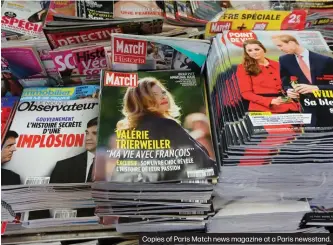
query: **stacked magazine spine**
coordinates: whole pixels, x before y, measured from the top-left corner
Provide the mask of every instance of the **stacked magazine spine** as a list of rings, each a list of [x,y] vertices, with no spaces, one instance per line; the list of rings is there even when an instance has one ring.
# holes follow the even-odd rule
[[[61,105],[67,106],[73,98],[67,98],[65,102],[60,97],[74,90],[79,94],[75,99],[83,102],[90,99],[96,100],[99,93],[97,86],[87,94],[80,92],[89,90],[91,84],[99,83],[100,70],[110,68],[112,49],[109,42],[112,33],[148,34],[166,36],[179,36],[193,38],[202,37],[202,31],[196,28],[202,20],[192,15],[193,4],[187,6],[186,18],[182,17],[184,22],[176,22],[180,27],[164,25],[164,2],[154,1],[135,3],[119,2],[115,1],[96,4],[90,1],[11,2],[7,0],[2,2],[2,88],[2,94],[7,96],[1,103],[9,109],[3,110],[2,126],[9,134],[3,133],[3,148],[8,145],[9,158],[2,162],[3,221],[13,221],[20,222],[26,227],[32,228],[67,225],[97,224],[97,218],[94,214],[95,204],[91,197],[89,179],[84,177],[89,174],[89,167],[94,160],[93,156],[94,152],[87,149],[86,144],[92,146],[91,139],[86,140],[89,121],[70,113],[71,109],[65,108],[65,114],[69,113],[72,118],[55,115],[54,110],[59,113]],[[163,62],[159,61],[157,66],[171,69],[171,63],[175,68],[186,67],[194,63],[169,48],[165,50],[166,57]],[[71,147],[67,146],[64,131],[71,129],[70,135],[85,135],[79,146]],[[9,101],[11,97],[15,102],[18,98],[7,95],[22,95],[18,110]],[[22,115],[24,104],[31,103],[27,115]],[[128,16],[120,9],[133,9]],[[51,146],[51,137],[55,137],[57,146]],[[53,87],[45,90],[41,88],[28,90],[32,87]],[[29,30],[18,23],[28,23]],[[200,56],[207,56],[198,48]],[[198,24],[189,23],[196,18]],[[90,120],[99,116],[95,110],[94,116]],[[201,204],[207,209],[211,204]],[[58,124],[49,127],[47,123]],[[185,8],[175,8],[182,12]],[[82,117],[91,115],[85,113]],[[152,49],[148,53],[152,56]],[[210,6],[209,2],[204,6]]]
[[[196,231],[204,230],[206,221],[208,217],[213,215],[211,199],[214,185],[209,183],[123,183],[110,183],[95,182],[92,186],[93,190],[92,194],[97,205],[96,214],[102,218],[104,224],[110,224],[109,221],[117,223],[116,227],[118,232],[124,233],[152,231],[152,232],[193,230]]]

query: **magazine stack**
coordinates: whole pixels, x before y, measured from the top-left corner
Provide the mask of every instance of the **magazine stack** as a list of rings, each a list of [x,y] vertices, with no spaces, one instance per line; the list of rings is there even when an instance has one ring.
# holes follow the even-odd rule
[[[207,60],[207,79],[215,125],[215,131],[218,138],[223,165],[219,184],[215,190],[226,200],[240,200],[241,204],[255,202],[265,203],[273,200],[278,203],[284,201],[294,201],[294,209],[274,211],[280,209],[276,206],[268,212],[263,209],[258,212],[249,209],[248,221],[234,212],[235,217],[230,217],[230,213],[222,210],[217,216],[221,220],[238,220],[233,227],[236,229],[241,222],[250,222],[262,224],[265,216],[268,224],[273,214],[284,224],[284,216],[295,217],[295,230],[299,226],[324,224],[329,222],[325,215],[332,209],[333,200],[330,194],[333,186],[333,152],[332,148],[333,126],[333,69],[333,56],[320,32],[314,31],[226,31],[214,38]],[[262,225],[248,227],[250,231],[263,232]],[[211,228],[216,232],[216,224],[212,223]],[[246,212],[239,208],[238,212]],[[227,230],[232,231],[231,225]]]
[[[206,112],[207,108],[205,88],[200,72],[200,67],[205,59],[210,44],[205,41],[191,41],[191,48],[184,39],[171,38],[140,37],[116,33],[112,37],[112,52],[113,70],[104,70],[101,76],[101,95],[97,155],[97,160],[95,168],[95,180],[92,186],[92,194],[96,204],[96,215],[100,217],[103,224],[117,223],[117,231],[124,233],[130,232],[159,231],[204,230],[207,218],[214,214],[212,207],[212,191],[218,175],[219,165],[216,161],[211,137],[209,116]]]
[[[58,88],[28,88],[24,89],[16,109],[15,115],[3,141],[2,154],[1,182],[2,188],[2,203],[9,205],[25,227],[35,227],[53,225],[85,224],[99,221],[94,215],[95,205],[91,197],[90,184],[92,180],[92,171],[97,143],[97,129],[99,106],[99,86],[93,85]],[[1,206],[7,209],[6,205]]]
[[[308,10],[306,29],[311,30],[315,30],[320,31],[331,50],[333,50],[333,36],[332,32],[333,24],[333,9],[331,8],[329,9],[312,9]]]
[[[53,0],[19,1],[1,0],[1,8],[1,186],[1,210],[2,232],[9,241],[16,235],[23,239],[28,234],[38,233],[50,241],[45,232],[59,240],[91,238],[97,240],[101,236],[125,236],[113,243],[136,244],[135,237],[126,233],[192,231],[220,233],[235,232],[284,232],[323,233],[333,229],[333,30],[333,1],[272,0],[184,1],[133,1]],[[126,235],[129,241],[121,243]]]

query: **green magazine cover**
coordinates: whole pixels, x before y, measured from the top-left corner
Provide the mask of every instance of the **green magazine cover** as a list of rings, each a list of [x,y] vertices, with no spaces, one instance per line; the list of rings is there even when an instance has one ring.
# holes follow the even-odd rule
[[[211,135],[209,118],[206,112],[207,108],[204,93],[204,86],[201,82],[199,75],[190,70],[167,70],[162,71],[153,71],[123,72],[103,71],[101,78],[102,87],[97,152],[96,156],[95,181],[146,182],[178,181],[192,179],[211,179],[217,176],[217,167]]]

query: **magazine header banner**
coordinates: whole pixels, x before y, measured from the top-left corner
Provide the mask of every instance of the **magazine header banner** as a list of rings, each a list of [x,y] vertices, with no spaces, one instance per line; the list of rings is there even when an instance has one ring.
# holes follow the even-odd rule
[[[307,13],[305,10],[283,11],[279,11],[263,10],[259,11],[253,10],[228,10],[211,21],[207,23],[205,33],[205,37],[208,38],[215,36],[218,33],[222,33],[223,31],[234,30],[302,30],[305,28],[306,18]]]
[[[138,85],[138,74],[136,73],[128,73],[114,72],[106,71],[105,74],[104,82],[104,86],[124,87],[137,87]]]
[[[75,30],[60,32],[51,33],[47,30],[46,29],[45,34],[49,42],[52,49],[58,48],[58,47],[70,45],[75,44],[93,42],[107,40],[110,38],[112,33],[122,33],[122,29],[118,27],[104,27],[106,28],[96,27],[98,28],[94,28],[87,30],[78,30],[80,29]]]
[[[92,94],[100,87],[96,85],[84,85],[86,86],[69,87],[58,89],[60,88],[41,88],[43,87],[35,88],[28,88],[24,89],[23,93],[22,93],[20,101],[48,101],[53,100],[51,101],[64,100],[75,100],[81,98],[87,97],[87,96]]]
[[[141,64],[145,64],[146,62],[147,48],[147,41],[143,40],[129,39],[114,37],[113,40],[112,46],[114,47],[113,58],[113,62],[118,63]]]

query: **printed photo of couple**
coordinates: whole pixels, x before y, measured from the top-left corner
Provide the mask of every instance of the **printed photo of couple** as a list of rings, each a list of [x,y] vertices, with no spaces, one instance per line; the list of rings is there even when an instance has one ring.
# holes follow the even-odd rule
[[[237,66],[237,78],[239,87],[243,101],[248,105],[248,111],[253,112],[292,113],[311,113],[311,124],[306,126],[316,127],[329,126],[333,126],[333,116],[328,107],[318,106],[309,106],[304,104],[304,99],[309,98],[311,101],[315,99],[313,92],[317,90],[333,90],[333,83],[328,79],[321,79],[325,76],[333,76],[333,58],[316,53],[303,47],[295,37],[285,34],[273,35],[271,40],[277,49],[285,53],[278,57],[278,61],[266,57],[268,52],[264,44],[259,41],[254,39],[246,40],[243,44],[243,58],[242,63]]]

